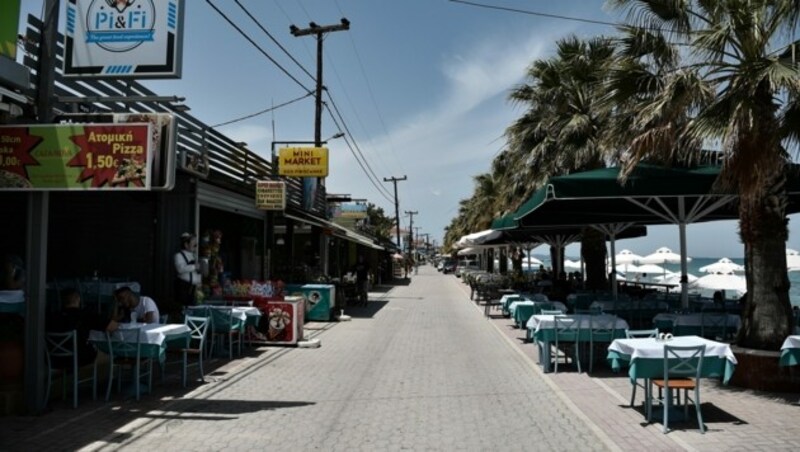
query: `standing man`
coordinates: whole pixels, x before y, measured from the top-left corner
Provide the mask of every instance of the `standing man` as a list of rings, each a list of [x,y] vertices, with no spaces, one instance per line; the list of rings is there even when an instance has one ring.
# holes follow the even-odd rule
[[[196,304],[196,296],[197,290],[202,282],[202,278],[199,272],[194,251],[197,246],[196,236],[188,232],[181,235],[180,239],[181,243],[181,249],[174,255],[174,263],[177,274],[175,292],[175,300],[179,302],[183,306],[190,306]]]
[[[354,269],[356,276],[356,286],[359,299],[361,305],[366,306],[368,301],[368,288],[369,268],[363,255],[359,255]]]

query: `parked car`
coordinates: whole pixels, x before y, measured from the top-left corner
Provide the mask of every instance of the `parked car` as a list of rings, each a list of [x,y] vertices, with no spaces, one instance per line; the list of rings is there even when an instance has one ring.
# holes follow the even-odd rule
[[[445,274],[454,272],[455,270],[456,262],[452,259],[443,259],[441,263],[440,261],[440,266],[439,270],[443,272]]]
[[[465,271],[474,270],[476,271],[480,269],[477,261],[473,260],[460,260],[456,268],[456,276],[461,277]]]

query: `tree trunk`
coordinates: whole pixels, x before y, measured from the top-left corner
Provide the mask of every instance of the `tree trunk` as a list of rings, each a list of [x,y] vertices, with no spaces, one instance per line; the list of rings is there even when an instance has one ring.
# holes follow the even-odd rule
[[[584,261],[586,288],[592,290],[605,290],[608,286],[606,263],[606,251],[605,238],[603,233],[591,227],[587,227],[582,229],[581,254]]]
[[[787,222],[784,208],[786,201],[785,190],[780,190],[750,204],[742,202],[740,208],[740,235],[744,244],[747,290],[742,315],[742,326],[737,339],[738,344],[744,347],[766,350],[778,350],[786,337],[792,333],[792,312],[789,295],[789,282],[787,273],[785,248],[788,235]]]

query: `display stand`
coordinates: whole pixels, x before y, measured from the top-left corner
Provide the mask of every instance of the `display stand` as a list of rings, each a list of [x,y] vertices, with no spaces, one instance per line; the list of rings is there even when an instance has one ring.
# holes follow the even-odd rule
[[[298,342],[303,340],[303,331],[304,315],[305,311],[303,298],[295,296],[287,296],[283,301],[268,301],[265,307],[262,311],[264,314],[265,322],[267,326],[266,337],[266,344],[273,345],[297,345]]]

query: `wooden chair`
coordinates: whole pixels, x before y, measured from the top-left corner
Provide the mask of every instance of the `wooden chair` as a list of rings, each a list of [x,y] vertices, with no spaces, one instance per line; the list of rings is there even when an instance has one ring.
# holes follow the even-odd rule
[[[679,396],[680,390],[684,390],[684,415],[688,418],[688,404],[691,400],[695,407],[700,433],[706,433],[702,418],[699,387],[699,380],[701,376],[703,359],[706,349],[706,345],[690,346],[674,346],[664,345],[664,368],[663,379],[654,379],[650,382],[660,389],[666,389],[665,393],[661,401],[663,406],[663,434],[668,432],[669,411],[672,404],[672,395],[675,390]],[[652,420],[652,399],[648,411],[648,421]],[[691,389],[694,394],[693,398],[688,397]],[[678,399],[680,404],[680,395]]]
[[[626,330],[626,338],[630,339],[635,338],[657,338],[659,334],[659,328],[654,329],[636,330]],[[646,378],[644,385],[641,385],[637,383],[633,383],[630,406],[634,408],[636,390],[638,385],[642,388],[647,396],[647,394],[649,382]]]

